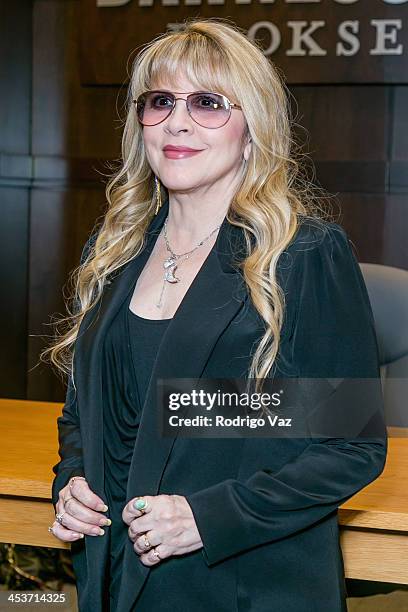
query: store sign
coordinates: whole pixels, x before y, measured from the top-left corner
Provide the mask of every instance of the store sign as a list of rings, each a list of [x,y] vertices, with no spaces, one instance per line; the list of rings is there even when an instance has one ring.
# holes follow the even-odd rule
[[[130,53],[165,30],[176,30],[186,17],[225,17],[247,30],[248,37],[261,42],[264,54],[282,69],[288,83],[348,83],[352,82],[391,83],[408,83],[408,0],[82,0],[82,19],[83,83],[120,84],[126,79],[125,66]],[[112,47],[107,48],[106,41],[112,42]]]

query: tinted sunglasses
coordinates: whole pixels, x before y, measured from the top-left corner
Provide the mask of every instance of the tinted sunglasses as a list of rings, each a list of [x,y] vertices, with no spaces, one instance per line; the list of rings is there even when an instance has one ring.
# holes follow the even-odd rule
[[[153,126],[162,122],[168,118],[175,108],[177,100],[185,100],[188,113],[194,122],[203,127],[211,129],[219,128],[226,124],[230,117],[232,108],[243,110],[240,105],[233,103],[226,97],[221,94],[203,91],[200,91],[189,94],[186,99],[182,98],[177,98],[175,94],[184,92],[171,92],[159,90],[145,91],[132,102],[136,104],[137,115],[140,123],[145,126]]]

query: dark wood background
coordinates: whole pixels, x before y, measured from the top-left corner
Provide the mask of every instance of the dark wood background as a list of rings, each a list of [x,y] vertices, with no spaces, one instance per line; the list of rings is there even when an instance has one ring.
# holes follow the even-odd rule
[[[49,324],[53,314],[64,314],[62,289],[71,270],[78,265],[82,247],[92,228],[105,209],[103,173],[107,172],[106,161],[117,159],[120,153],[122,107],[126,86],[83,86],[80,77],[80,0],[0,0],[1,97],[0,110],[0,196],[1,212],[0,233],[2,253],[0,272],[3,290],[1,304],[0,393],[2,397],[63,401],[63,386],[50,367],[38,361],[39,352],[51,331]],[[408,157],[408,87],[401,85],[323,85],[289,85],[298,106],[298,121],[309,134],[306,148],[315,164],[319,183],[335,195],[342,210],[339,219],[356,246],[359,261],[379,263],[408,269],[407,229]],[[306,133],[300,129],[303,140]]]

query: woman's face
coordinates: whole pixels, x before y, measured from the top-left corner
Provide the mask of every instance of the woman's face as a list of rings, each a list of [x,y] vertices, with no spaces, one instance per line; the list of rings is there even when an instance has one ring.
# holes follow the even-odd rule
[[[196,124],[188,113],[184,100],[176,100],[176,106],[170,116],[160,124],[153,126],[143,126],[144,144],[148,161],[153,171],[169,191],[191,192],[203,190],[218,185],[222,192],[227,189],[241,169],[244,157],[248,159],[251,146],[247,138],[243,140],[246,129],[246,124],[242,110],[232,108],[229,120],[225,125],[216,129],[209,129]],[[188,93],[194,92],[198,89],[182,75],[177,82],[169,82],[163,79],[150,88],[178,92],[176,97],[186,99]],[[166,145],[183,146],[199,150],[196,154],[190,156],[174,153],[167,153],[163,150]],[[231,102],[238,102],[231,98]]]

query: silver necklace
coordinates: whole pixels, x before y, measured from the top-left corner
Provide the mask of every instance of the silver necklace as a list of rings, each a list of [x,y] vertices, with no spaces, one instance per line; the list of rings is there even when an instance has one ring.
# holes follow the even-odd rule
[[[163,261],[164,273],[163,284],[158,302],[156,303],[156,307],[160,308],[162,304],[162,299],[165,287],[167,282],[173,284],[179,282],[181,279],[173,275],[180,264],[181,263],[186,260],[201,246],[221,227],[221,224],[216,227],[208,236],[201,241],[191,250],[185,253],[177,254],[173,251],[169,243],[167,232],[167,223],[168,217],[167,215],[164,225],[164,236],[167,250],[171,255]]]

